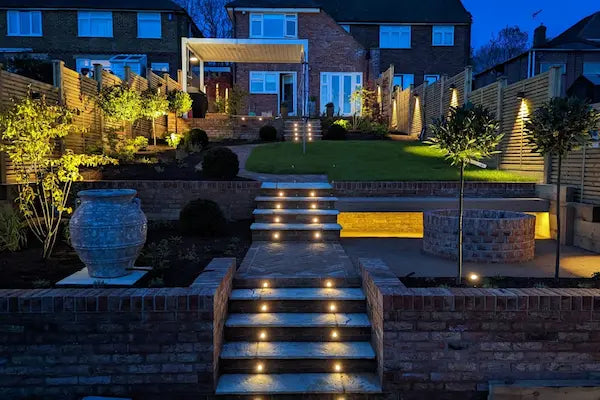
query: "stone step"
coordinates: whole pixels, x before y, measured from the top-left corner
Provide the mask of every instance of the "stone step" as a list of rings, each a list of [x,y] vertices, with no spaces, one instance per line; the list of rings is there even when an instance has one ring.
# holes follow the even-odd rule
[[[301,374],[293,373],[291,374],[225,374],[220,377],[216,390],[216,395],[252,395],[301,394],[320,393],[324,394],[361,393],[381,393],[380,377],[373,373],[311,373]]]
[[[300,215],[305,215],[310,217],[321,216],[335,216],[339,215],[339,211],[331,209],[255,209],[252,214],[256,216],[259,215],[276,216],[293,215],[295,216]]]
[[[365,300],[365,296],[361,288],[258,288],[256,289],[235,289],[231,291],[230,300],[268,300],[272,301],[279,300],[335,300],[339,301],[354,300]]]
[[[228,327],[224,332],[224,337],[226,341],[230,342],[254,340],[263,340],[265,336],[269,341],[288,341],[293,338],[294,341],[301,342],[316,342],[367,341],[371,340],[371,327],[344,327],[340,328],[306,327],[292,327],[288,328],[282,327]]]
[[[362,313],[366,312],[366,302],[363,300],[298,300],[291,299],[287,300],[230,300],[228,304],[230,313],[254,313],[261,312],[264,306],[270,313],[326,313],[330,312],[347,313]]]
[[[255,198],[256,202],[256,207],[259,209],[335,209],[336,197],[328,196],[317,196],[313,197],[299,196],[259,196]]]
[[[344,359],[340,360],[328,359],[327,360],[306,358],[298,359],[289,359],[283,358],[264,360],[258,358],[254,359],[221,359],[219,363],[220,374],[243,373],[258,373],[278,374],[289,373],[318,373],[341,372],[371,372],[377,369],[376,361],[373,359]]]
[[[309,196],[296,196],[292,197],[288,196],[259,196],[255,198],[255,201],[260,202],[274,202],[278,201],[281,202],[290,201],[310,203],[311,202],[334,202],[338,200],[336,197],[330,196],[318,196],[320,197],[314,196],[315,197]]]
[[[225,343],[221,351],[221,359],[227,359],[327,359],[375,359],[375,354],[371,344],[367,342],[269,342],[262,341],[260,342],[231,342]]]
[[[270,242],[336,242],[340,240],[340,230],[317,231],[303,230],[274,231],[264,230],[252,230],[252,238],[253,242],[260,242],[258,241]]]
[[[325,215],[295,214],[272,215],[262,214],[255,214],[255,223],[280,224],[333,224],[337,223],[337,215],[333,214]]]
[[[225,328],[235,327],[274,328],[274,327],[289,328],[336,328],[353,327],[358,328],[371,326],[368,316],[364,313],[272,313],[267,311],[262,313],[234,313],[229,315],[225,322]]]
[[[361,279],[358,277],[347,278],[331,277],[295,277],[278,277],[234,278],[233,284],[234,288],[241,288],[254,289],[258,287],[262,287],[265,283],[272,288],[308,288],[323,287],[346,288],[361,288]]]
[[[272,231],[270,232],[279,231],[308,231],[312,232],[327,231],[338,231],[342,229],[341,225],[334,223],[312,223],[308,224],[294,223],[252,223],[250,229],[253,231]]]

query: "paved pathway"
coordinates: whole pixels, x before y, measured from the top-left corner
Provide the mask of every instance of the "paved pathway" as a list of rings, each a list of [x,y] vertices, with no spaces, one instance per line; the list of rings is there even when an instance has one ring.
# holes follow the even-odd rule
[[[238,176],[263,182],[265,181],[274,182],[328,182],[327,175],[318,175],[300,174],[296,175],[286,174],[273,174],[252,172],[245,169],[246,162],[250,154],[254,148],[262,144],[251,144],[249,145],[245,145],[229,146],[230,149],[237,154],[239,162],[240,169]]]

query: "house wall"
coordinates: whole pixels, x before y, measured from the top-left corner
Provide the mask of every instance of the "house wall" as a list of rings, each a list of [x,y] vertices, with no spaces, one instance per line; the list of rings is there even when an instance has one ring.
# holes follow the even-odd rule
[[[113,37],[103,38],[78,37],[78,29],[77,10],[42,10],[42,37],[7,36],[7,21],[6,10],[0,10],[0,48],[31,48],[34,54],[50,59],[59,59],[64,61],[67,67],[75,69],[77,56],[84,55],[146,54],[149,67],[151,62],[168,62],[170,66],[170,75],[176,79],[177,68],[181,68],[180,38],[189,36],[190,25],[189,18],[182,13],[162,12],[162,37],[158,39],[147,39],[137,38],[137,12],[121,11],[113,11]]]
[[[363,72],[363,79],[366,79],[366,51],[352,36],[345,31],[326,13],[298,13],[298,39],[308,39],[309,67],[309,96],[317,97],[317,108],[320,109],[320,72]],[[301,99],[302,81],[301,66],[297,64],[250,64],[236,63],[235,83],[244,90],[249,91],[249,71],[297,71],[298,99],[298,109],[301,109]],[[277,95],[252,94],[248,96],[247,103],[248,111],[252,111],[259,115],[263,112],[272,111],[273,115],[277,115]],[[236,24],[235,33],[237,38],[249,38],[249,13],[236,12],[235,17]]]

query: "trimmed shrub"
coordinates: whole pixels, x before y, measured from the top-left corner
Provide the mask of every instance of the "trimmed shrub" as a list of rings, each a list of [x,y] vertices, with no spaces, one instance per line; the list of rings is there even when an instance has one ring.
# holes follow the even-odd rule
[[[204,173],[206,177],[217,179],[229,180],[235,178],[239,171],[239,163],[237,155],[231,150],[225,147],[216,147],[209,150],[204,156],[202,163],[203,174]]]
[[[347,131],[343,126],[333,123],[328,129],[325,135],[324,139],[327,140],[345,140],[345,137],[347,133]]]
[[[337,125],[338,125],[346,129],[346,130],[350,129],[351,126],[350,121],[343,119],[338,119],[332,124]]]
[[[205,199],[198,199],[190,202],[184,206],[180,213],[179,220],[181,230],[184,234],[193,235],[212,235],[224,233],[226,221],[218,204],[213,201]]]
[[[188,151],[200,150],[206,148],[208,145],[209,141],[207,133],[203,130],[198,128],[194,128],[184,134],[183,143],[185,147]]]
[[[262,127],[261,126],[259,133],[260,139],[266,141],[275,141],[277,138],[277,130],[274,126],[270,125],[266,125]]]

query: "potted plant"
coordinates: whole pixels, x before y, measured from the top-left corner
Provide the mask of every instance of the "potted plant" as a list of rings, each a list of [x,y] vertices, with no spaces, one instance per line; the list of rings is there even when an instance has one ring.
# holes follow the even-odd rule
[[[330,103],[327,103],[325,107],[326,107],[326,115],[327,117],[332,118],[334,115],[334,105],[332,102],[328,102]]]
[[[281,103],[280,108],[280,112],[282,117],[287,117],[289,112],[288,103],[285,101]]]

